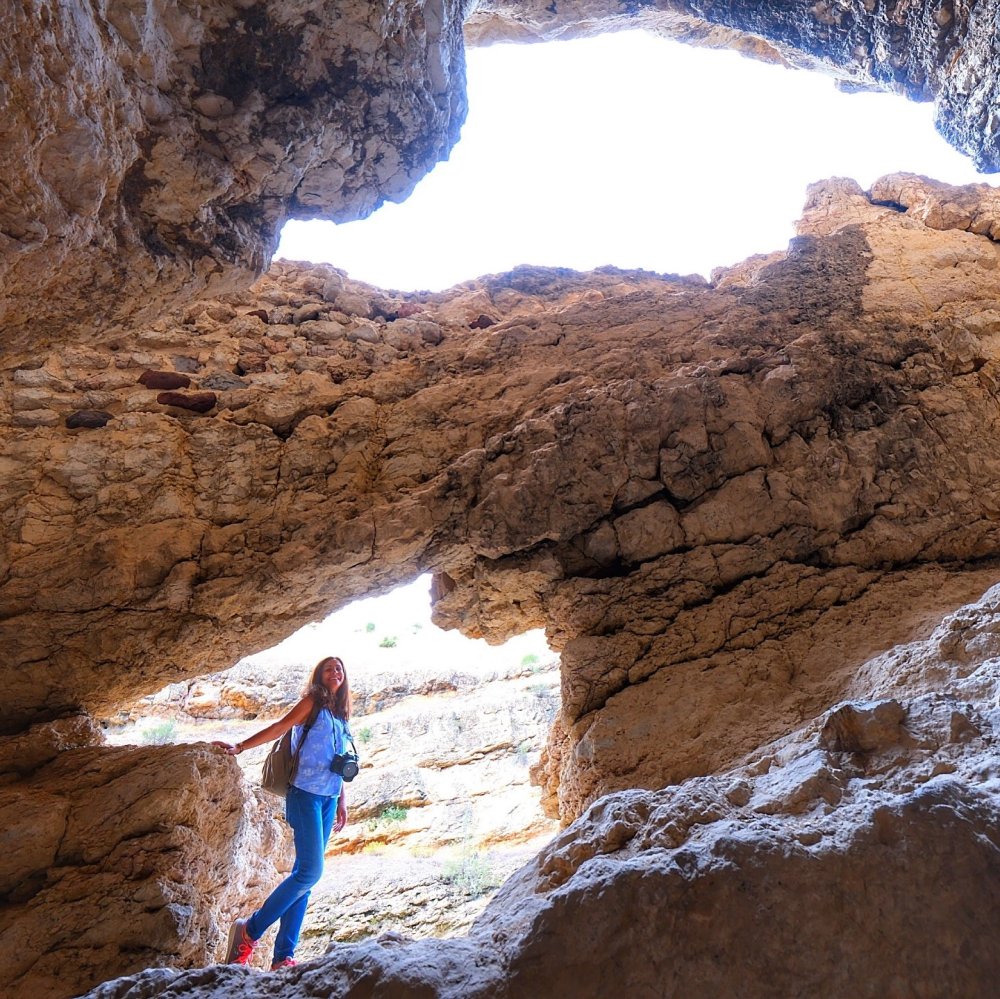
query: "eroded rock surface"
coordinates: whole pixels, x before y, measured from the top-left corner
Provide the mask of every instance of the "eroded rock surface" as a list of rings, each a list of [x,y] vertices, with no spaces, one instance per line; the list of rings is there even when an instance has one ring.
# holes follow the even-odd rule
[[[638,27],[700,45],[733,47],[752,56],[831,73],[849,88],[875,88],[937,103],[939,131],[986,170],[1000,169],[997,116],[997,1],[875,4],[870,2],[710,3],[662,0],[652,3],[438,0],[381,3],[255,0],[69,6],[48,1],[35,6],[13,5],[3,15],[0,49],[0,99],[5,125],[0,157],[4,196],[0,208],[0,316],[6,344],[88,341],[121,323],[123,331],[201,293],[218,294],[245,287],[267,267],[283,220],[323,216],[341,222],[365,216],[385,199],[400,200],[453,147],[465,114],[463,26],[470,42],[549,39]]]
[[[79,341],[123,319],[155,318],[168,306],[201,293],[244,287],[266,268],[284,219],[324,216],[340,222],[366,216],[386,199],[401,200],[456,141],[465,113],[462,0],[383,4],[355,2],[181,2],[7,5],[0,34],[0,104],[5,122],[0,157],[3,194],[0,210],[0,318],[4,347],[59,339]]]
[[[290,843],[284,828],[271,818],[270,803],[242,782],[235,762],[205,745],[145,748],[95,746],[100,737],[86,719],[69,719],[0,741],[0,949],[6,969],[4,994],[42,999],[73,996],[112,975],[156,965],[200,966],[215,960],[229,920],[263,898],[290,863]]]
[[[563,715],[540,776],[565,820],[610,789],[661,784],[713,771],[828,707],[866,657],[926,630],[936,613],[968,600],[996,579],[997,529],[997,247],[988,234],[995,218],[992,188],[954,189],[900,174],[880,181],[870,196],[846,180],[816,186],[791,249],[717,274],[714,282],[608,270],[591,274],[525,269],[434,295],[397,295],[357,285],[332,268],[282,264],[250,293],[187,308],[126,340],[11,359],[3,377],[5,539],[11,570],[0,586],[12,659],[2,723],[11,731],[45,711],[106,708],[182,676],[211,671],[372,589],[434,568],[437,620],[495,640],[540,624],[563,655]],[[205,414],[165,406],[141,378],[178,368],[220,401]],[[114,417],[102,428],[69,430],[60,415],[98,404]]]
[[[252,997],[323,995],[344,999],[368,995],[458,997],[604,996],[623,991],[636,996],[747,996],[753,999],[806,993],[828,997],[915,995],[986,997],[994,994],[1000,956],[992,941],[1000,925],[1000,856],[997,739],[1000,734],[1000,593],[995,589],[941,623],[927,640],[896,649],[864,664],[853,680],[866,699],[843,701],[782,740],[759,747],[740,765],[660,791],[617,791],[593,805],[505,886],[466,939],[410,942],[394,937],[334,948],[325,956],[288,972],[261,976],[217,968],[189,972],[153,971],[95,989],[90,999],[143,999],[170,985],[170,996],[220,999],[237,993]],[[836,727],[865,735],[853,744],[834,747],[829,732]]]

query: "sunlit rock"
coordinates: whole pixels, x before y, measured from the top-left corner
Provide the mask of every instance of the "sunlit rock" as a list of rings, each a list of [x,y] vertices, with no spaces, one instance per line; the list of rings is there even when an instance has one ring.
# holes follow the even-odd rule
[[[50,4],[5,11],[0,53],[5,130],[0,159],[5,185],[0,217],[0,319],[4,345],[87,338],[119,321],[155,320],[166,307],[205,292],[219,293],[246,285],[266,267],[284,219],[324,216],[341,222],[366,216],[385,200],[402,200],[456,142],[465,113],[462,0],[406,4],[239,2],[181,2],[102,6]]]

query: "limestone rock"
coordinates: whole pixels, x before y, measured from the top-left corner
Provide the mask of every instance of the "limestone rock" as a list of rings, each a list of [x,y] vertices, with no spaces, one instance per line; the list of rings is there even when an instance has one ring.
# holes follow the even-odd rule
[[[525,268],[434,295],[389,295],[344,279],[333,268],[282,264],[250,292],[163,319],[163,336],[187,331],[208,379],[256,348],[264,369],[242,376],[248,387],[220,395],[215,416],[183,421],[141,410],[149,393],[133,381],[108,389],[116,419],[99,435],[71,437],[60,427],[5,432],[2,483],[10,573],[0,584],[10,661],[48,665],[8,674],[2,723],[11,732],[48,709],[106,709],[186,675],[204,675],[359,596],[430,569],[438,572],[436,619],[493,641],[541,625],[562,655],[562,719],[539,776],[567,821],[605,792],[711,773],[829,708],[870,654],[923,634],[936,614],[969,600],[995,579],[997,463],[991,446],[997,361],[989,317],[995,310],[996,245],[981,229],[993,206],[982,188],[951,190],[899,175],[876,184],[879,199],[842,180],[813,187],[798,235],[786,253],[705,281],[605,269],[591,274]],[[33,369],[14,355],[7,370],[46,371],[36,388],[1,379],[2,399],[89,381],[120,365],[163,370],[176,347],[142,349],[122,337],[85,355],[52,353]],[[264,301],[328,309],[323,290],[333,274],[341,294],[381,303],[376,318],[334,320],[372,336],[318,343],[306,336],[315,319],[264,324],[253,314]],[[441,341],[392,346],[384,334],[410,306],[443,331]],[[469,329],[470,321],[487,312],[499,320],[487,329]],[[965,206],[959,215],[929,209],[932,200]],[[882,203],[891,188],[912,210]],[[292,358],[313,358],[321,368],[298,368]]]
[[[354,2],[297,6],[269,0],[251,5],[220,0],[207,4],[185,1],[108,9],[46,4],[44,15],[18,7],[5,12],[0,53],[6,128],[0,167],[8,185],[0,215],[0,317],[7,346],[48,336],[78,335],[136,315],[155,321],[164,308],[203,292],[220,293],[247,284],[266,267],[285,218],[325,216],[341,222],[366,216],[386,199],[401,200],[455,142],[465,113],[462,0],[383,5]]]
[[[0,788],[0,824],[3,848],[0,863],[0,952],[7,970],[6,995],[43,998],[72,996],[113,975],[153,966],[208,964],[217,956],[230,920],[261,899],[290,864],[285,831],[271,818],[269,805],[242,782],[235,762],[205,745],[148,748],[73,746],[87,734],[76,722],[35,728],[15,746],[7,740],[1,750],[22,779]]]
[[[111,414],[102,410],[85,409],[73,412],[65,419],[65,426],[70,429],[96,429],[104,426],[113,418]]]
[[[96,988],[90,999],[137,999],[170,985],[171,996],[221,999],[237,988],[250,997],[327,994],[344,999],[372,994],[445,997],[605,996],[620,991],[639,996],[745,995],[753,999],[807,992],[835,999],[867,994],[961,995],[983,999],[993,993],[1000,960],[992,939],[1000,924],[997,737],[1000,672],[991,651],[1000,632],[1000,592],[997,587],[942,622],[930,637],[875,658],[859,669],[856,684],[869,693],[869,702],[842,702],[779,741],[759,747],[737,766],[657,791],[625,790],[598,800],[504,886],[465,939],[410,942],[392,935],[359,944],[334,946],[325,956],[279,976],[242,976],[228,969],[143,974]],[[851,716],[875,722],[882,732],[901,726],[907,738],[874,738],[851,750],[824,748],[830,718]],[[969,721],[956,729],[956,714]]]

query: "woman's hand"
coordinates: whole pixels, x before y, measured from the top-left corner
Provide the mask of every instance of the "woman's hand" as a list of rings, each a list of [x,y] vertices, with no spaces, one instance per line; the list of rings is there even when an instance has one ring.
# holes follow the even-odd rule
[[[309,716],[312,708],[312,699],[309,695],[302,699],[282,718],[244,740],[234,745],[223,741],[213,741],[211,744],[220,748],[230,755],[238,755],[246,749],[257,747],[280,737],[294,725],[304,723]]]
[[[347,809],[343,794],[341,794],[338,801],[333,831],[338,832],[342,830],[347,825]]]

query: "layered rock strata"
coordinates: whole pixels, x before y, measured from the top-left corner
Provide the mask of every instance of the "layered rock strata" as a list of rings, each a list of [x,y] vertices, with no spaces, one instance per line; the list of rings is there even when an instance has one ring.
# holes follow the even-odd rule
[[[540,624],[563,655],[563,716],[541,775],[565,820],[610,789],[661,784],[712,771],[825,709],[868,655],[918,634],[935,613],[981,592],[997,572],[996,341],[998,326],[994,194],[987,188],[953,189],[904,175],[882,179],[868,196],[850,181],[817,186],[791,250],[742,264],[712,282],[609,271],[588,275],[527,269],[435,295],[395,295],[356,285],[331,268],[281,265],[251,293],[199,304],[122,340],[12,359],[3,377],[5,546],[11,568],[1,586],[11,660],[2,723],[10,732],[39,715],[78,706],[100,711],[178,677],[211,671],[370,590],[434,568],[437,620],[495,640]],[[143,381],[146,372],[180,370],[219,401],[207,414],[168,406]],[[60,423],[75,410],[98,405],[112,416],[102,428],[69,430]],[[747,726],[746,705],[767,707]]]
[[[284,973],[258,976],[233,968],[151,971],[94,989],[89,999],[142,999],[162,994],[203,999],[323,995],[343,999],[373,995],[480,999],[575,995],[596,999],[617,993],[663,997],[817,995],[832,999],[862,996],[960,996],[983,999],[994,994],[1000,961],[993,939],[1000,928],[1000,857],[997,740],[1000,735],[1000,596],[996,589],[941,623],[928,640],[895,649],[862,665],[852,681],[852,696],[780,741],[759,747],[739,766],[659,791],[618,791],[596,803],[508,882],[466,939],[410,942],[393,936],[332,949],[327,955]]]

